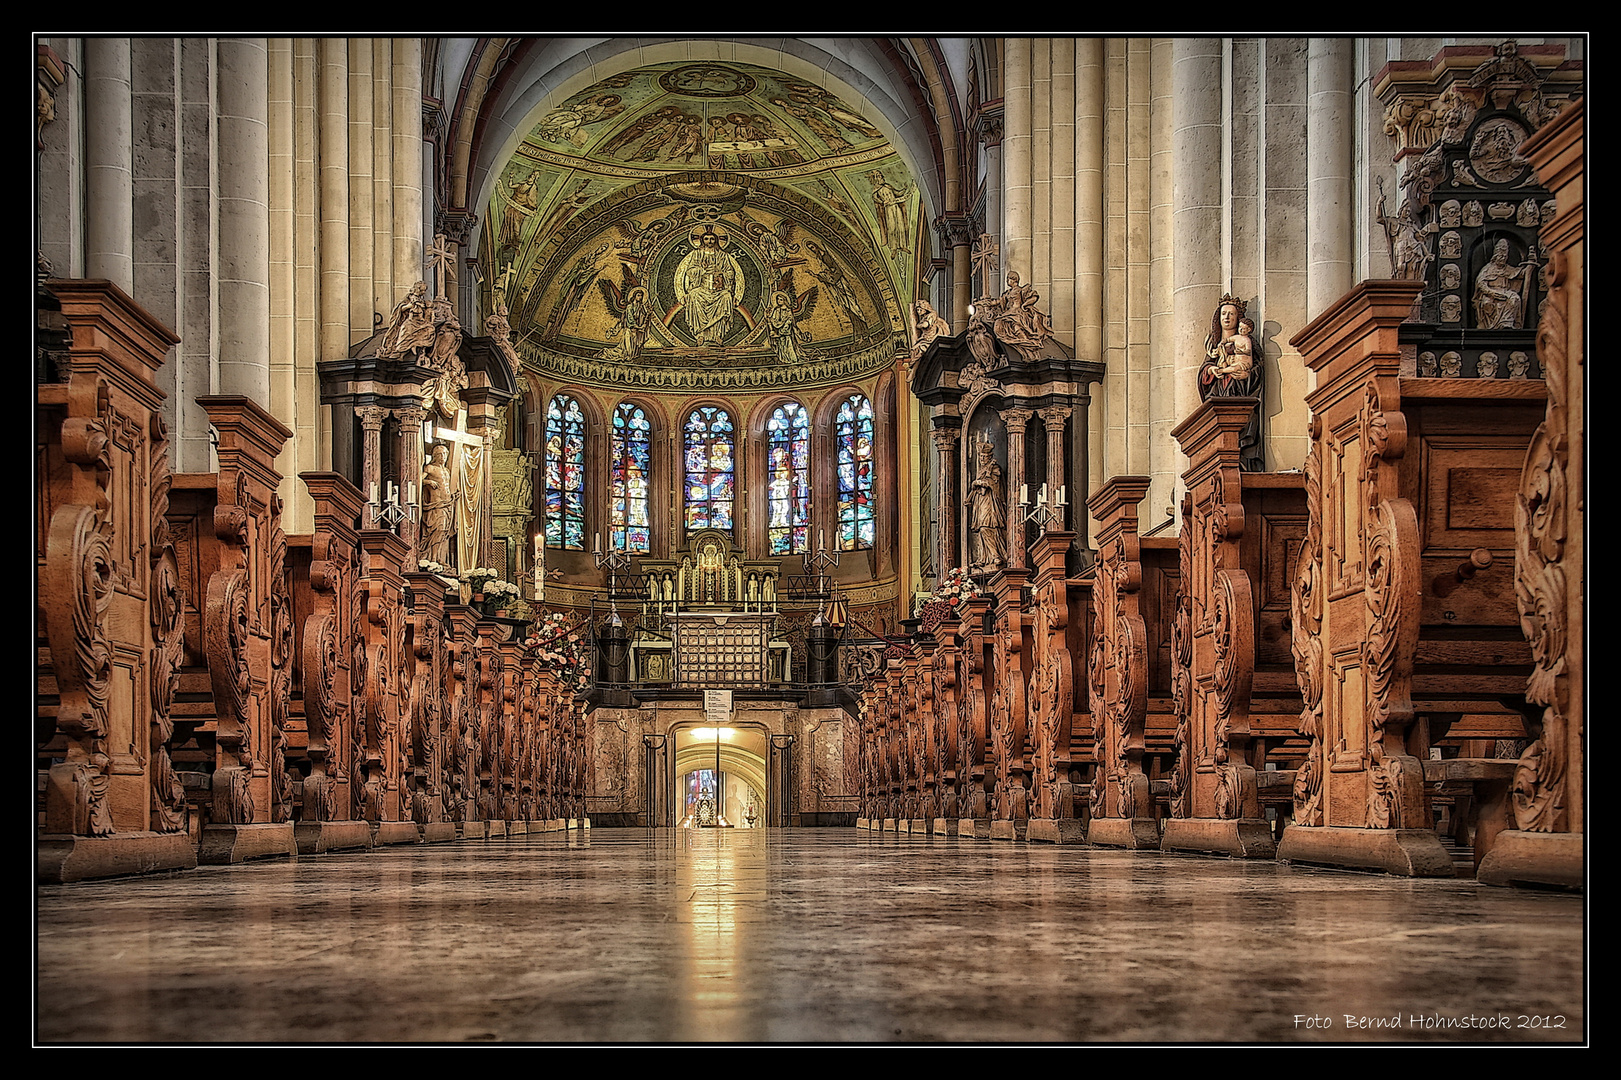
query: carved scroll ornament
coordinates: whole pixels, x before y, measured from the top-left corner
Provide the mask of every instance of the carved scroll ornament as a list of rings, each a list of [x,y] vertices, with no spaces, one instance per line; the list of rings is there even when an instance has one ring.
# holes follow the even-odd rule
[[[1416,556],[1420,549],[1416,514],[1407,499],[1381,501],[1367,531],[1365,594],[1369,616],[1364,649],[1372,779],[1366,825],[1376,828],[1415,828],[1425,826],[1422,764],[1400,750],[1414,714],[1409,694],[1412,660],[1418,637],[1419,569]]]
[[[183,786],[175,772],[168,752],[174,729],[170,713],[177,689],[184,653],[181,616],[185,603],[167,520],[171,478],[166,427],[160,413],[150,414],[151,462],[151,565],[149,609],[153,643],[149,667],[152,712],[148,743],[152,830],[167,833],[185,829],[186,800]]]
[[[1557,250],[1551,259],[1550,293],[1538,334],[1538,348],[1548,386],[1547,414],[1530,441],[1516,504],[1516,594],[1522,628],[1531,647],[1534,667],[1527,685],[1527,702],[1544,707],[1532,741],[1518,762],[1511,793],[1516,828],[1526,831],[1553,832],[1568,829],[1566,804],[1568,676],[1565,669],[1569,629],[1566,625],[1567,578],[1563,564],[1566,535],[1568,445],[1566,434],[1567,299],[1565,254]]]
[[[1291,591],[1291,645],[1296,675],[1304,703],[1296,730],[1310,741],[1307,754],[1297,773],[1293,794],[1295,822],[1307,826],[1322,826],[1325,812],[1322,804],[1324,652],[1321,635],[1324,610],[1324,568],[1321,560],[1322,518],[1320,473],[1322,449],[1320,417],[1312,417],[1311,442],[1304,468],[1308,521],[1306,534],[1300,549]]]

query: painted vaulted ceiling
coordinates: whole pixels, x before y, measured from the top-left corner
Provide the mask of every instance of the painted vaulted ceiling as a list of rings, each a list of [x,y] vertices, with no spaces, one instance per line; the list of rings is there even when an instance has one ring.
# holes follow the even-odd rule
[[[504,304],[526,364],[572,381],[675,390],[807,385],[858,378],[891,363],[927,241],[919,220],[920,195],[900,156],[877,128],[829,91],[776,71],[735,62],[687,61],[636,68],[597,82],[542,113],[501,173],[484,222],[485,305]]]

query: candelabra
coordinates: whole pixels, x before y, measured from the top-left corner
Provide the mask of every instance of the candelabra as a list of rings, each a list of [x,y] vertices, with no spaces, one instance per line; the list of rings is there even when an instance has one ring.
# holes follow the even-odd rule
[[[387,481],[385,499],[379,500],[377,483],[372,483],[367,507],[372,521],[396,533],[400,524],[407,519],[416,521],[419,509],[414,483],[407,483],[404,503],[400,499],[400,489],[394,481]]]
[[[840,553],[836,550],[830,553],[825,547],[825,533],[819,530],[817,548],[814,553],[810,551],[801,553],[806,577],[815,577],[820,604],[818,612],[811,625],[823,625],[826,606],[827,582],[827,570],[839,565]]]
[[[1021,484],[1019,506],[1021,517],[1027,523],[1036,523],[1043,532],[1062,529],[1067,504],[1066,487],[1061,486],[1049,502],[1047,484],[1043,483],[1038,490],[1036,501],[1032,506],[1028,498],[1028,485]]]
[[[629,567],[630,557],[626,552],[615,549],[604,552],[600,545],[600,532],[595,537],[594,549],[592,555],[596,566],[600,569],[606,567],[609,575],[609,590],[610,610],[609,625],[616,626],[622,625],[617,609],[615,596],[616,592],[616,575]]]

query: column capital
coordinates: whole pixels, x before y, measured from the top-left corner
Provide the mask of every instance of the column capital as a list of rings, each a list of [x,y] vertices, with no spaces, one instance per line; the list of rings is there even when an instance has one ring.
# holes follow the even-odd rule
[[[1015,407],[1003,410],[999,414],[1010,434],[1024,434],[1031,418],[1034,414],[1031,409],[1022,407]]]

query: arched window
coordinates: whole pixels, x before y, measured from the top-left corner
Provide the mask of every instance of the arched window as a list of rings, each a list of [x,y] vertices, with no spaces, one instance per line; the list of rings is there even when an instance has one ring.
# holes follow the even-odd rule
[[[585,453],[586,421],[578,401],[569,396],[559,395],[552,398],[547,411],[546,429],[546,533],[548,546],[573,550],[585,550]]]
[[[810,432],[808,414],[798,402],[788,402],[774,410],[767,424],[768,535],[770,555],[799,553],[807,550],[810,519]]]
[[[612,421],[610,483],[610,517],[611,547],[615,550],[645,554],[651,550],[648,487],[651,470],[651,426],[643,407],[625,401],[615,408]]]
[[[839,493],[838,512],[838,537],[841,551],[873,548],[875,537],[875,510],[872,498],[874,425],[872,404],[864,395],[855,394],[840,406],[835,423]]]
[[[733,508],[735,477],[734,460],[734,427],[728,411],[714,406],[702,406],[689,413],[684,430],[685,493],[684,504],[686,529],[691,530],[706,528],[731,529],[733,525]]]

